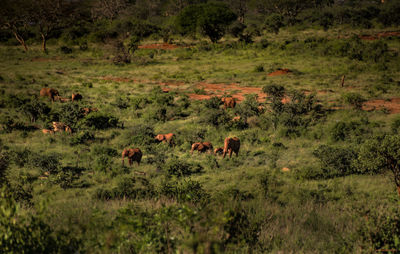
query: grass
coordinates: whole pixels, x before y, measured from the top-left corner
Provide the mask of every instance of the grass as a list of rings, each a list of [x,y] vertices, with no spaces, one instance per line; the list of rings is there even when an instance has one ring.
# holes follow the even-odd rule
[[[0,46],[0,87],[4,97],[17,93],[26,97],[37,96],[44,85],[58,89],[62,97],[70,97],[72,92],[80,92],[84,98],[78,105],[98,108],[99,112],[117,117],[125,127],[92,131],[96,139],[72,146],[70,140],[77,136],[59,133],[47,137],[40,130],[1,132],[2,151],[11,152],[24,148],[45,155],[55,153],[60,156],[59,167],[80,167],[84,170],[74,177],[67,172],[53,174],[42,180],[43,170],[28,162],[20,168],[11,158],[6,177],[15,188],[31,188],[32,200],[19,200],[26,214],[40,214],[39,209],[43,201],[47,224],[57,233],[62,229],[81,241],[80,252],[128,253],[126,246],[134,245],[144,252],[167,252],[167,242],[173,243],[173,250],[205,253],[213,248],[218,252],[240,253],[291,252],[372,252],[377,248],[368,236],[374,231],[365,224],[371,213],[391,217],[390,209],[398,209],[399,200],[389,175],[360,175],[314,180],[299,178],[297,172],[311,168],[320,169],[321,165],[312,153],[320,144],[351,147],[377,133],[389,132],[391,123],[396,116],[377,111],[361,112],[346,106],[341,100],[342,94],[350,91],[358,93],[368,99],[399,97],[400,70],[396,59],[390,59],[387,70],[380,70],[377,63],[354,60],[343,57],[320,55],[313,51],[298,49],[295,43],[291,49],[281,50],[277,45],[295,36],[299,41],[312,36],[333,38],[341,31],[307,31],[294,34],[285,30],[277,36],[264,36],[274,44],[263,50],[251,45],[230,50],[222,44],[207,52],[194,48],[167,51],[157,50],[147,64],[134,63],[118,67],[111,63],[109,53],[99,45],[89,45],[89,50],[81,53],[76,47],[70,55],[60,54],[55,46],[49,48],[49,54],[43,55],[36,46],[26,53],[15,47]],[[327,113],[326,117],[301,130],[299,136],[285,136],[282,127],[236,129],[199,123],[199,119],[208,112],[201,101],[191,101],[187,108],[181,108],[176,98],[180,95],[196,91],[200,94],[206,92],[195,87],[198,82],[215,83],[238,83],[242,86],[262,87],[267,84],[283,85],[287,90],[305,90],[317,93],[317,101],[328,109],[331,101],[343,109]],[[136,172],[146,172],[145,177],[158,192],[157,196],[134,200],[128,198],[100,200],[95,197],[96,190],[117,188],[122,180],[140,176]],[[161,188],[164,181],[185,181],[189,179],[199,183],[210,198],[200,204],[191,201],[180,202],[163,194]],[[237,136],[242,140],[239,158],[224,159],[205,154],[189,154],[191,142],[210,141],[215,147],[223,147],[224,137]],[[332,141],[332,126],[339,121],[348,122],[366,118],[372,123],[371,132],[358,135],[350,133],[344,141]],[[135,99],[167,96],[152,91],[160,82],[183,83],[172,101],[175,106],[167,106],[164,102],[150,104],[143,102],[137,110],[132,106]],[[177,146],[134,141],[143,133],[134,132],[139,124],[150,126],[155,134],[172,132],[177,134]],[[164,165],[175,157],[190,164],[200,164],[203,170],[186,177],[168,176],[163,170]],[[121,166],[120,152],[127,146],[141,148],[144,153],[142,164],[128,169]],[[0,110],[1,117],[10,114],[28,125],[28,119],[22,117],[20,109],[5,105]],[[382,82],[382,75],[388,75],[392,79],[385,92],[374,90],[373,85]],[[286,68],[297,71],[288,75],[269,77],[267,72],[278,68]],[[112,148],[118,152],[116,156],[95,154],[94,147]],[[159,107],[166,107],[167,121],[158,120],[153,116]],[[41,128],[56,116],[50,116],[33,124]],[[40,98],[38,99],[56,111],[59,105]],[[391,50],[400,51],[398,40],[389,42]],[[149,50],[140,49],[137,54],[146,59]],[[346,74],[345,88],[339,87],[341,76]],[[119,98],[127,104],[126,109],[117,107]],[[264,72],[254,72],[256,66],[263,66]],[[141,220],[119,223],[120,216],[127,220]],[[229,117],[234,116],[234,110],[228,109]],[[122,216],[125,211],[136,216]],[[196,190],[186,196],[189,201]],[[289,172],[281,172],[284,167],[290,168]],[[107,162],[101,161],[104,156],[108,158]],[[267,110],[266,117],[272,116]]]

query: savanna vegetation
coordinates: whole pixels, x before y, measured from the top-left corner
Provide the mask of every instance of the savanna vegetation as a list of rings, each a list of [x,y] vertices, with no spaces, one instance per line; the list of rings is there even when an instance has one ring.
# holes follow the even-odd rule
[[[400,5],[398,1],[351,0],[345,1],[323,0],[229,0],[219,1],[97,0],[75,1],[3,0],[0,14],[0,253],[355,253],[400,253]],[[240,139],[240,151],[231,158],[212,153],[207,147],[207,141],[215,148],[223,147],[226,136]],[[128,148],[140,148],[142,155],[133,157],[133,163],[122,164],[122,151]],[[203,145],[202,152],[189,153],[195,142]]]

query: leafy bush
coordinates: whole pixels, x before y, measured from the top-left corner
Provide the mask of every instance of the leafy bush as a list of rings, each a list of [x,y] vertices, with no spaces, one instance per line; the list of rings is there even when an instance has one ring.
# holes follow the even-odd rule
[[[64,54],[71,54],[72,52],[72,48],[70,48],[66,46],[62,46],[58,49]]]
[[[90,114],[83,119],[82,121],[82,125],[83,125],[90,128],[100,130],[104,129],[120,127],[121,123],[119,122],[118,118],[98,112],[93,112],[95,113]]]
[[[37,100],[37,99],[32,98],[29,103],[27,102],[20,107],[18,110],[29,118],[31,122],[36,122],[36,120],[40,119],[45,120],[50,112],[50,107],[46,104]]]
[[[349,148],[332,147],[325,145],[320,145],[315,151],[314,149],[313,155],[319,159],[321,164],[322,172],[321,178],[328,178],[347,175],[352,174],[357,172],[354,165],[354,161],[357,157],[357,153],[353,149]]]
[[[226,28],[236,19],[236,16],[225,3],[214,2],[210,2],[210,3],[191,5],[182,10],[180,14],[177,16],[176,23],[179,31],[183,34],[193,33],[198,28],[207,36],[208,36],[213,43],[216,43],[225,33]]]
[[[136,125],[135,125],[126,132],[125,132],[123,136],[124,140],[127,140],[126,145],[132,144],[139,145],[149,145],[155,142],[155,135],[153,126],[149,124],[138,124]]]
[[[278,34],[281,27],[285,26],[284,25],[283,21],[284,21],[282,16],[278,14],[272,14],[268,16],[265,21],[265,25],[267,29],[267,31],[272,32],[276,34]]]
[[[206,108],[215,109],[219,109],[219,108],[222,103],[221,99],[220,98],[216,96],[212,96],[210,99],[206,100],[203,101],[204,105]]]
[[[98,188],[94,194],[95,198],[102,200],[117,199],[122,199],[126,198],[131,199],[137,199],[152,198],[155,194],[154,188],[151,184],[146,178],[140,177],[131,177],[129,178],[125,178],[119,181],[116,187],[112,189],[108,189]]]
[[[203,202],[208,200],[209,196],[206,192],[202,187],[202,186],[199,182],[188,179],[190,180],[176,181],[171,181],[165,180],[162,184],[160,194],[172,199],[174,199],[179,202],[189,202],[196,203]]]
[[[360,94],[356,93],[347,93],[343,95],[343,98],[345,102],[351,105],[356,109],[361,109],[363,104],[366,100]]]
[[[164,172],[169,176],[177,176],[179,177],[188,176],[192,174],[199,173],[203,170],[203,167],[199,164],[189,163],[185,161],[181,160],[177,158],[172,158],[167,161],[163,167]]]
[[[337,141],[342,140],[340,141],[344,141],[346,140],[352,136],[358,137],[370,132],[369,131],[368,124],[368,120],[362,120],[360,121],[354,121],[346,122],[340,121],[334,124],[332,128],[330,130],[330,135],[332,139],[332,140]]]
[[[0,253],[71,253],[79,250],[81,244],[78,239],[63,231],[55,231],[47,224],[42,211],[39,211],[39,214],[33,213],[28,213],[22,210],[18,203],[11,198],[4,194],[7,192],[2,188],[0,196]]]
[[[74,146],[75,145],[88,143],[88,141],[93,141],[95,138],[95,136],[93,132],[89,131],[82,131],[78,133],[76,133],[70,140],[69,138],[70,145]]]
[[[73,128],[77,126],[78,121],[84,117],[84,115],[79,104],[71,103],[66,103],[68,104],[63,104],[60,108],[58,112],[58,121],[63,123]]]
[[[207,109],[202,111],[199,120],[200,123],[212,125],[217,127],[219,126],[223,127],[230,123],[231,119],[232,119],[225,110],[221,109]]]

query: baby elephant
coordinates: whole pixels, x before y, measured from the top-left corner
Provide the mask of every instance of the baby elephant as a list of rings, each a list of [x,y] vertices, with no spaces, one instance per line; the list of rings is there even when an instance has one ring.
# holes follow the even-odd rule
[[[59,92],[55,89],[45,87],[40,90],[40,96],[43,97],[49,97],[51,101],[55,102],[54,101],[59,97]]]
[[[217,148],[214,150],[214,155],[222,155],[223,153],[223,148],[221,147]]]
[[[140,149],[138,148],[131,148],[129,149],[124,149],[122,153],[122,166],[124,166],[124,159],[126,155],[128,158],[129,165],[132,166],[132,162],[135,161],[136,161],[139,167],[142,156],[142,153]]]
[[[213,148],[212,144],[209,142],[196,142],[198,143],[193,143],[191,149],[191,154],[193,154],[193,151],[196,150],[200,153],[200,152],[204,153],[204,152],[208,151],[212,152]]]
[[[158,134],[155,138],[156,141],[161,142],[165,142],[169,144],[170,145],[175,145],[174,140],[175,135],[173,133],[170,133],[166,134]]]
[[[224,142],[223,159],[224,157],[225,159],[226,153],[230,153],[229,154],[230,159],[233,151],[237,157],[239,152],[240,146],[240,142],[239,138],[235,137],[231,138],[226,138]]]

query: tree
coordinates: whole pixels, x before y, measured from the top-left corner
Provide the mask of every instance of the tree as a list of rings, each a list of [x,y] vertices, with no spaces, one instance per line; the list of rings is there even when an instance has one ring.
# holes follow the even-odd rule
[[[63,0],[33,0],[30,12],[31,19],[37,26],[42,39],[42,49],[45,53],[47,49],[46,45],[48,38],[51,32],[62,26],[64,19],[69,13],[66,11],[68,10],[67,5],[67,1]]]
[[[198,28],[204,35],[208,36],[213,43],[216,43],[225,33],[227,27],[235,20],[237,16],[232,12],[226,4],[222,3],[217,3],[211,2],[211,3],[192,5],[185,8],[177,17],[176,24],[179,31],[183,34],[194,34]]]
[[[400,196],[400,135],[385,135],[383,136],[374,138],[367,141],[361,146],[360,151],[358,157],[358,165],[361,171],[363,171],[375,173],[379,173],[388,170],[392,171],[393,175],[393,179],[395,183],[397,188],[398,194]]]
[[[295,23],[297,15],[303,10],[313,5],[314,1],[310,0],[264,0],[263,3],[264,8],[268,11],[272,13],[276,13],[282,16],[287,18],[289,24],[293,25]]]
[[[249,0],[229,0],[228,2],[238,17],[238,21],[243,24],[244,24],[244,19],[246,14],[248,10],[248,4]]]
[[[23,46],[25,51],[29,51],[25,41],[24,34],[30,22],[29,7],[26,1],[20,0],[2,0],[2,6],[0,9],[0,24],[1,28],[11,31],[19,43]]]
[[[98,0],[94,2],[93,1],[93,6],[91,12],[92,17],[94,20],[103,19],[114,20],[120,13],[126,9],[128,5],[128,1],[126,0]]]

